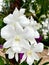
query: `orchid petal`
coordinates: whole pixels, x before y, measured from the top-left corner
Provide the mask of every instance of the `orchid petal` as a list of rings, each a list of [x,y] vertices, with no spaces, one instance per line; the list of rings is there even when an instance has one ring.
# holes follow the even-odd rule
[[[12,40],[9,40],[5,42],[3,46],[3,48],[7,48],[11,47],[12,43]]]
[[[39,57],[36,53],[32,53],[32,59],[34,56],[34,60],[37,60],[38,62],[39,58]]]
[[[30,65],[32,65],[33,61],[34,63],[34,58],[33,58],[30,56],[28,56],[27,59],[27,63]]]
[[[7,55],[8,53],[8,58],[11,59],[15,58],[14,57],[14,53],[10,47],[6,52]]]
[[[1,29],[1,37],[6,39],[6,40],[11,38],[15,35],[15,31],[13,29],[10,25],[7,25]]]
[[[14,15],[10,14],[8,16],[3,19],[4,23],[8,24],[13,22],[13,16]]]
[[[29,23],[29,19],[25,18],[27,17],[23,15],[24,16],[22,16],[18,19],[20,19],[20,22],[19,22],[22,27],[24,27],[28,25],[29,25],[30,21]]]
[[[15,57],[15,58],[18,63],[18,54],[16,52]]]
[[[21,45],[20,46],[25,49],[29,49],[30,46],[28,41],[24,39],[23,38],[20,42]]]
[[[37,43],[39,44],[35,45],[35,48],[33,50],[36,52],[42,52],[44,47],[45,46],[41,43]]]

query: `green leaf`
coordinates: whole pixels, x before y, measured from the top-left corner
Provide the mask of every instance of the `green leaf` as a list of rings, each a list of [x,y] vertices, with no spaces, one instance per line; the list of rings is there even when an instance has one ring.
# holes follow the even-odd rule
[[[10,64],[9,60],[1,56],[0,57],[0,62],[1,60],[0,65],[11,65]],[[4,64],[4,62],[5,62],[5,63]],[[3,64],[1,64],[1,63],[2,63]]]
[[[5,41],[4,39],[0,37],[0,44],[2,44],[3,45]]]
[[[4,65],[4,62],[1,56],[0,57],[0,65]]]
[[[26,63],[25,61],[20,64],[21,65],[28,65],[27,62]]]
[[[36,2],[39,8],[40,5],[41,9],[40,7],[40,13],[38,15],[39,18],[42,14],[45,14],[47,16],[49,9],[49,0],[36,0]]]

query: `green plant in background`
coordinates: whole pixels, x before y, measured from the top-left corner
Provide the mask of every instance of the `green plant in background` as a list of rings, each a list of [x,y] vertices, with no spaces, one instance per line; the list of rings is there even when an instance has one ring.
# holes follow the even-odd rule
[[[10,60],[7,59],[1,56],[0,57],[0,65],[11,65]],[[14,63],[14,65],[28,65],[27,62],[24,61],[24,62],[20,64],[16,63],[18,62]],[[42,59],[42,57],[38,62],[36,61],[31,65],[39,65]],[[44,64],[41,65],[45,65],[49,64],[49,62],[45,62]],[[13,61],[12,60],[12,62],[13,62]],[[13,65],[13,64],[12,64],[12,65]]]
[[[10,64],[9,60],[1,56],[0,57],[0,65],[10,65]]]
[[[25,2],[24,2],[22,7],[25,8],[26,8],[27,12],[30,10],[30,5],[32,8],[32,10],[34,10],[37,18],[41,21],[41,18],[44,18],[40,16],[45,15],[45,17],[46,19],[49,15],[49,0],[35,0],[33,3],[32,0],[25,0]]]

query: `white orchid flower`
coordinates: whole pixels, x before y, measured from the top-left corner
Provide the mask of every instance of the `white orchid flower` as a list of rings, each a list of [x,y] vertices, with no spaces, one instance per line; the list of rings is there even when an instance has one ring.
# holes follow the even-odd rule
[[[25,14],[24,16],[25,10],[26,9],[21,8],[19,11],[16,7],[13,13],[14,14],[10,14],[6,17],[5,17],[3,21],[4,21],[4,23],[13,25],[14,24],[17,22],[19,22],[19,24],[23,27],[24,27],[28,25],[30,23],[28,18],[26,18]]]
[[[24,29],[24,36],[26,33],[26,38],[28,36],[28,38],[39,38],[40,35],[39,35],[38,31],[33,28],[34,27],[28,26]],[[29,35],[27,35],[27,34],[28,34]]]
[[[25,50],[23,57],[20,63],[21,63],[26,60],[29,65],[33,65],[31,64],[35,61],[33,60],[36,60],[38,61],[39,59],[39,55],[38,57],[37,52],[42,52],[43,50],[43,44],[42,43],[38,43],[40,44],[33,45],[32,44],[28,50]]]
[[[12,48],[16,53],[17,49],[19,51],[21,51],[22,48],[26,48],[27,50],[27,45],[29,48],[29,42],[28,41],[24,39],[23,32],[23,28],[17,23],[15,28],[11,27],[13,26],[8,25],[2,28],[1,31],[1,36],[7,40],[7,42],[4,42],[6,43],[2,46],[5,48],[7,48],[12,47]]]
[[[33,17],[31,17],[30,22],[30,24],[28,24],[37,30],[41,28],[43,26],[39,23],[36,23],[38,22],[34,20]]]
[[[18,53],[16,53],[11,49],[13,48],[9,48],[6,52],[7,55],[8,53],[8,58],[11,59],[13,59],[15,56],[15,58],[18,63]]]
[[[37,43],[35,39],[35,38],[39,38],[40,36],[37,30],[36,30],[32,27],[31,26],[27,26],[26,28],[25,26],[24,33],[24,38],[28,40],[31,44]]]
[[[23,28],[18,24],[20,23],[16,23],[16,27],[10,26],[12,25],[7,25],[1,29],[1,36],[6,39],[6,41],[3,46],[3,48],[7,48],[8,50],[7,49],[6,54],[8,54],[9,59],[15,58],[14,57],[14,55],[17,62],[18,60],[18,53],[20,53],[24,50],[22,49],[29,49],[30,46],[28,41],[24,39],[23,34],[22,36],[23,32]]]

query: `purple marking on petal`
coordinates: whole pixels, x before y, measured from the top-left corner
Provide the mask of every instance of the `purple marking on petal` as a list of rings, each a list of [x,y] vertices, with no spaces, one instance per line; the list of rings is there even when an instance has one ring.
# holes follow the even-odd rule
[[[4,48],[3,47],[3,45],[0,45],[0,49]]]
[[[38,37],[40,38],[35,38],[35,39],[37,42],[38,43],[42,41],[42,36]]]
[[[19,53],[20,60],[21,60],[24,54],[25,53]]]

